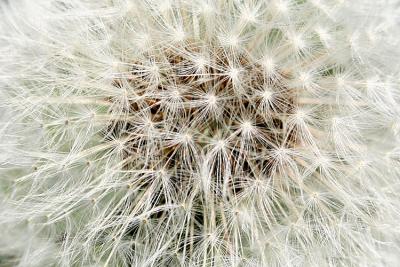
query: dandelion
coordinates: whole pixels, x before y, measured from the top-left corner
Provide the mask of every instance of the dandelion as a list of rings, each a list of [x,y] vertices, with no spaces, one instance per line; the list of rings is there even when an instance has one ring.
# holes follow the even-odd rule
[[[0,89],[0,204],[0,266],[341,266],[396,266],[400,263],[399,230],[399,161],[400,71],[399,6],[396,0],[369,1],[305,0],[237,0],[219,1],[197,0],[142,1],[136,0],[17,0],[0,2]]]

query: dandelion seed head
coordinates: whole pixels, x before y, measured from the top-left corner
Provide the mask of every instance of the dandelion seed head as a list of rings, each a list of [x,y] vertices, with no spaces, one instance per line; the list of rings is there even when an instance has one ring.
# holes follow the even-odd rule
[[[179,42],[183,41],[185,38],[185,33],[183,29],[176,29],[173,34],[173,37],[174,41]]]
[[[203,1],[205,2],[201,2],[200,7],[200,12],[205,15],[211,15],[214,11],[214,10],[211,4],[207,3],[207,1]]]
[[[302,121],[306,118],[307,114],[304,110],[303,110],[300,109],[296,111],[295,116],[296,120],[301,121]]]
[[[271,90],[268,88],[267,88],[263,90],[261,94],[264,100],[268,101],[269,100],[270,100],[273,95],[273,91],[272,93]]]
[[[336,82],[339,88],[343,88],[346,84],[346,81],[344,77],[338,76],[336,78]]]
[[[207,94],[206,96],[206,100],[208,104],[209,105],[211,106],[215,106],[218,102],[218,97],[216,95],[212,94]]]
[[[249,23],[256,23],[257,21],[257,17],[256,13],[249,8],[245,8],[241,13],[241,18],[245,21]]]
[[[394,266],[387,255],[398,261],[399,248],[397,180],[400,174],[399,155],[399,82],[398,23],[396,1],[277,0],[221,1],[196,0],[140,1],[17,0],[0,3],[0,51],[2,55],[0,67],[0,168],[2,178],[0,182],[0,261],[11,266],[360,266]]]
[[[306,43],[301,35],[297,34],[292,34],[290,37],[290,41],[294,48],[299,51],[305,49],[306,47]]]
[[[199,70],[201,70],[205,67],[207,66],[207,59],[201,56],[197,56],[199,57],[196,57],[194,61],[196,66]]]
[[[240,43],[240,39],[237,35],[233,34],[228,34],[228,35],[221,38],[221,44],[224,46],[238,47]]]
[[[228,70],[228,76],[229,76],[231,80],[236,81],[238,81],[239,77],[239,75],[241,71],[239,68],[234,67],[230,67]]]
[[[252,122],[247,120],[246,120],[242,122],[240,126],[242,131],[245,133],[249,133],[253,131],[254,130],[254,126]]]
[[[275,3],[275,4],[277,11],[283,14],[286,14],[289,10],[288,2],[287,1],[283,1],[279,0],[278,1],[274,1]]]
[[[273,73],[275,70],[276,65],[275,64],[274,59],[270,57],[265,57],[262,62],[262,65],[267,73]]]
[[[226,146],[226,141],[222,139],[218,139],[214,141],[215,145],[216,148],[219,149],[224,149]]]

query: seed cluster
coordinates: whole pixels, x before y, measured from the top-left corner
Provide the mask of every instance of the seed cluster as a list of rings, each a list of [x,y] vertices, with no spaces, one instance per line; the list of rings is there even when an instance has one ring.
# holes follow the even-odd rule
[[[374,1],[310,0],[28,0],[0,1],[0,58],[0,140],[0,265],[15,266],[108,266],[172,267],[349,266],[398,266],[389,262],[399,257],[398,179],[400,175],[399,120],[399,29],[396,16],[395,0]]]
[[[143,168],[168,170],[173,177],[186,172],[199,172],[206,165],[209,178],[219,192],[226,190],[235,192],[233,185],[241,182],[234,179],[243,175],[252,175],[252,170],[270,176],[273,163],[269,153],[277,150],[281,147],[292,148],[296,145],[296,128],[285,128],[287,118],[295,112],[295,89],[288,88],[290,74],[276,71],[274,77],[270,76],[263,65],[251,58],[249,54],[235,51],[231,53],[216,45],[209,47],[199,44],[187,44],[183,47],[160,49],[159,53],[145,56],[133,64],[130,70],[121,78],[115,79],[113,83],[117,90],[122,90],[129,95],[127,109],[115,111],[126,115],[128,119],[111,121],[107,131],[108,140],[115,138],[126,140],[124,144],[124,156],[127,168]],[[120,99],[110,99],[114,106],[121,107]],[[229,188],[222,189],[223,184],[230,184]],[[178,181],[175,186],[185,186]]]

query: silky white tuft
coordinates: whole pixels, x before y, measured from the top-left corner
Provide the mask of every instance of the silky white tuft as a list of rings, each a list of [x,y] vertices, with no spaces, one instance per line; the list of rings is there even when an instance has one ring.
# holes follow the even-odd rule
[[[399,226],[400,184],[400,6],[397,0],[362,1],[314,0],[34,0],[13,0],[0,2],[0,174],[0,266],[361,266],[398,266],[400,262]]]

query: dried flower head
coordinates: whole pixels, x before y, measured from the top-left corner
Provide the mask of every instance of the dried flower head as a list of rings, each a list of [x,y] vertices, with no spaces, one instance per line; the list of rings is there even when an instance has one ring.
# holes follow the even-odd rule
[[[0,202],[0,266],[13,266],[370,266],[397,266],[400,261],[399,233],[400,121],[400,17],[400,6],[397,0],[366,1],[314,0],[97,0],[16,0],[0,3],[0,87],[0,127]]]

